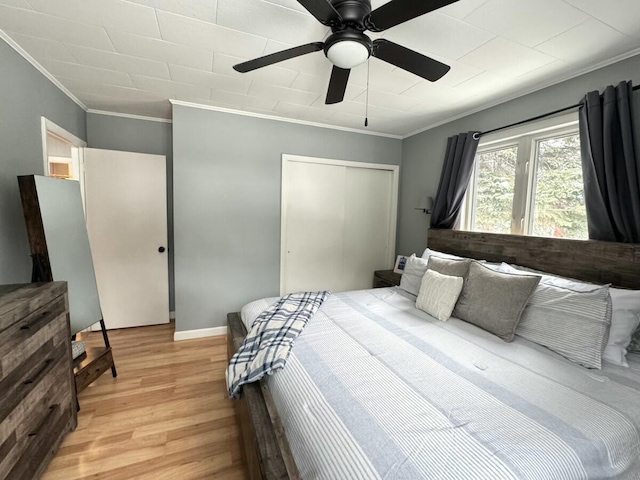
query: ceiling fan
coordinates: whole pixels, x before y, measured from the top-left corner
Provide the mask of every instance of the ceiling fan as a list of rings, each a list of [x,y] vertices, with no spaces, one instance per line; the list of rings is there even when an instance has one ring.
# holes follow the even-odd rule
[[[296,0],[321,23],[331,28],[332,33],[325,41],[306,44],[238,64],[233,67],[236,71],[244,73],[296,57],[322,50],[334,66],[332,72],[325,104],[333,104],[341,102],[344,98],[351,69],[363,63],[372,56],[433,82],[439,80],[450,70],[449,66],[386,39],[371,40],[364,32],[368,30],[374,32],[380,32],[450,4],[459,0],[393,0],[372,11],[371,0]]]

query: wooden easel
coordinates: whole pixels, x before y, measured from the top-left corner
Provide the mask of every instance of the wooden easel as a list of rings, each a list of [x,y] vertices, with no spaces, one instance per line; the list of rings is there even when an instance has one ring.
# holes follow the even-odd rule
[[[99,320],[105,347],[91,347],[86,349],[85,352],[73,361],[74,373],[77,393],[79,393],[92,383],[108,369],[110,368],[114,378],[118,377],[104,320]],[[48,263],[41,253],[32,255],[33,265],[31,282],[35,283],[48,282],[53,281],[51,269],[47,267]],[[76,333],[71,338],[76,340]]]
[[[54,282],[49,256],[37,192],[33,176],[18,176],[23,209],[30,246],[32,261],[32,282]],[[100,323],[104,343],[104,347],[97,347],[89,348],[73,362],[74,373],[77,393],[78,394],[110,368],[113,378],[117,377],[117,372],[104,320],[100,318],[95,321]]]

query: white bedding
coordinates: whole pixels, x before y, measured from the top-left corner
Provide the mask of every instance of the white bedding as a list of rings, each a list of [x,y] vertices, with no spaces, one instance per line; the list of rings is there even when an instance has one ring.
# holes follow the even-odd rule
[[[606,364],[601,371],[588,370],[540,346],[518,337],[511,344],[458,319],[441,322],[414,308],[415,297],[395,288],[335,293],[324,304],[297,339],[285,369],[267,379],[282,420],[296,462],[303,479],[533,479],[640,479],[640,356],[630,356],[630,369]],[[242,308],[242,319],[248,329],[256,316],[274,302],[276,298],[255,301]]]

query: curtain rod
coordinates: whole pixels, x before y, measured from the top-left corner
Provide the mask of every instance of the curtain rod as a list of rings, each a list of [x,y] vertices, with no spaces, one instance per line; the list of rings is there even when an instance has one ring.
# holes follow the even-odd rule
[[[530,118],[514,123],[504,126],[493,129],[487,131],[474,134],[474,138],[478,139],[483,136],[500,131],[534,121],[554,115],[560,113],[580,107],[580,103],[566,107],[550,112],[543,114]],[[637,85],[632,88],[632,91],[636,91],[640,90],[640,85]]]

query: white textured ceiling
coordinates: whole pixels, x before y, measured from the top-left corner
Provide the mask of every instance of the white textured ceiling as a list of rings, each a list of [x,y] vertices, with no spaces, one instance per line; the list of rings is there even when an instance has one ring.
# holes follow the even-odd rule
[[[0,28],[90,109],[170,119],[170,99],[363,130],[366,94],[366,64],[353,69],[344,103],[324,105],[331,65],[321,51],[242,75],[232,70],[233,64],[294,46],[324,39],[329,31],[293,0],[0,0]],[[369,130],[396,135],[403,135],[577,74],[640,48],[640,0],[461,0],[452,5],[388,30],[383,36],[453,66],[451,72],[434,84],[376,59],[370,60]],[[374,9],[386,1],[372,0]]]

